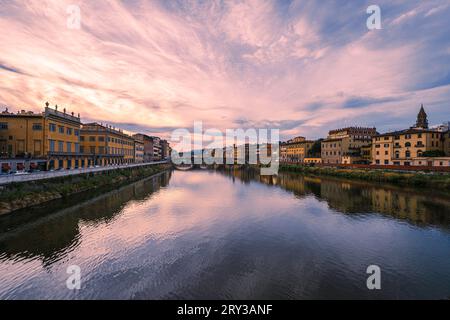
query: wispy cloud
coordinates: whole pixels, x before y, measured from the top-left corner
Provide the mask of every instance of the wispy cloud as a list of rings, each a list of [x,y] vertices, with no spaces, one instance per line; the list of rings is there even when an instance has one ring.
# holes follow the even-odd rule
[[[29,0],[17,1],[1,0],[0,29],[8,31],[0,33],[0,104],[40,111],[46,101],[64,106],[82,114],[83,119],[122,124],[130,131],[144,131],[167,135],[174,128],[192,126],[194,120],[203,120],[205,127],[232,128],[247,125],[279,127],[284,136],[299,134],[315,137],[323,136],[329,129],[346,124],[377,126],[382,131],[393,126],[410,125],[420,104],[424,103],[429,111],[432,123],[449,117],[448,108],[450,93],[450,59],[448,43],[450,7],[438,0],[422,1],[378,1],[382,11],[383,30],[367,31],[365,10],[370,3],[363,1],[320,2],[310,0],[250,1],[165,1],[151,0],[115,1],[111,0],[78,1],[81,9],[81,30],[67,28],[67,7],[74,1],[60,0]]]

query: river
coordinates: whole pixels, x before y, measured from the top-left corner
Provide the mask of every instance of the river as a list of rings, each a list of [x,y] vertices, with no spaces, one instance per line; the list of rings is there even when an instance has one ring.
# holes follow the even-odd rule
[[[202,170],[172,171],[116,189],[81,195],[20,212],[0,217],[0,299],[335,299],[450,299],[450,196],[436,192],[326,178],[307,177],[285,172],[276,177],[263,177],[247,171],[222,172]],[[368,265],[379,265],[381,290],[368,290],[366,283],[369,276],[366,272]],[[80,290],[69,290],[66,285],[68,266],[79,265],[81,284]]]

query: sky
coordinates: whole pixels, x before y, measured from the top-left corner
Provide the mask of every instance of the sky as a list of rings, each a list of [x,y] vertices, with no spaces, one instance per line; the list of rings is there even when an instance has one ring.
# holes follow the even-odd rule
[[[406,128],[413,125],[421,104],[425,106],[431,125],[450,120],[450,0],[374,0],[370,1],[292,0],[267,1],[159,0],[86,1],[78,0],[0,0],[0,109],[42,111],[46,101],[81,115],[83,123],[94,121],[110,124],[130,132],[140,132],[169,138],[173,129],[186,128],[192,130],[194,121],[203,121],[204,129],[259,128],[279,129],[282,140],[299,135],[314,139],[326,136],[329,130],[352,125],[375,127],[381,132]],[[366,23],[370,15],[365,10],[374,3],[381,8],[381,30],[368,30]],[[80,7],[80,28],[73,28],[73,12],[67,10],[71,4]]]

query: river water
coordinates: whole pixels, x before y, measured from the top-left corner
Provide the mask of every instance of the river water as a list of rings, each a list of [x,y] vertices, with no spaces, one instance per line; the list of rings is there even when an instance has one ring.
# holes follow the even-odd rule
[[[50,203],[44,206],[0,217],[0,299],[298,299],[408,299],[413,298],[450,299],[450,196],[421,190],[334,179],[308,177],[292,174],[281,174],[276,177],[263,177],[247,171],[221,172],[199,170],[169,172],[114,190],[104,190]],[[369,265],[379,265],[381,290],[368,290],[366,283],[369,276],[366,272]],[[80,266],[81,290],[67,289],[68,266]]]

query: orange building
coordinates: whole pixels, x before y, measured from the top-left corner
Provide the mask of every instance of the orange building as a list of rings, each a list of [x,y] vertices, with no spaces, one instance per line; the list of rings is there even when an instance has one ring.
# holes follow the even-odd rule
[[[65,109],[58,111],[57,105],[54,110],[50,108],[47,102],[43,113],[36,113],[29,111],[22,110],[16,113],[11,113],[7,109],[0,114],[0,157],[4,159],[10,159],[9,163],[13,163],[17,166],[17,170],[21,170],[26,166],[30,166],[30,169],[70,169],[80,167],[84,158],[79,151],[79,139],[81,122],[79,115],[75,116],[73,112],[69,114]],[[7,162],[2,161],[2,165]]]
[[[80,140],[80,152],[88,157],[92,161],[94,165],[101,166],[109,165],[130,164],[134,162],[135,156],[135,143],[132,137],[124,133],[119,129],[115,129],[114,127],[96,123],[82,124]]]

